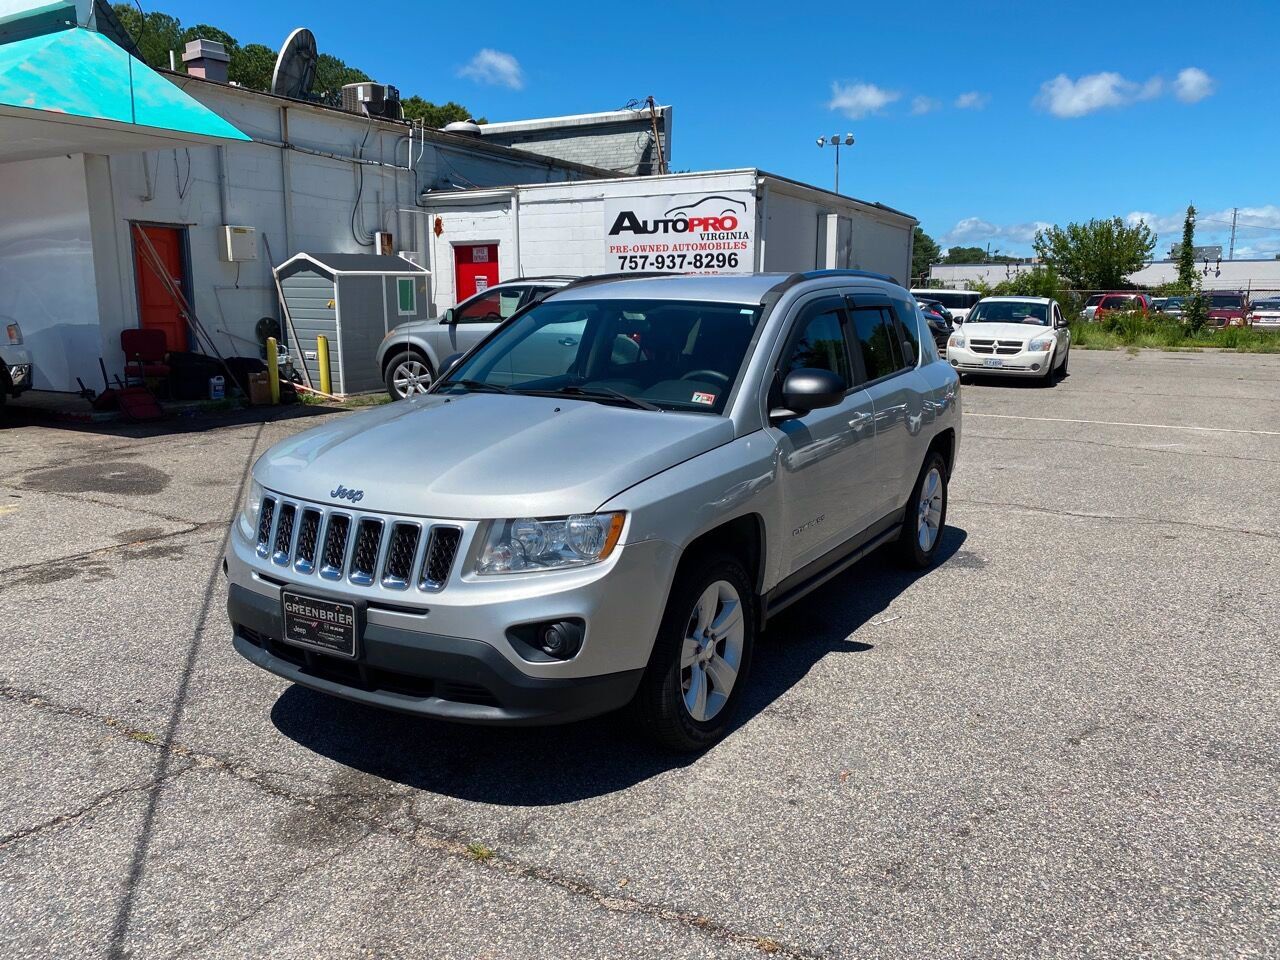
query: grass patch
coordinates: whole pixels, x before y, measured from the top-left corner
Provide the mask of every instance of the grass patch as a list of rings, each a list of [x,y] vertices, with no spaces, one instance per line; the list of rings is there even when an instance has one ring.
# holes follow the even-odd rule
[[[1076,320],[1071,323],[1072,346],[1084,349],[1114,350],[1124,348],[1142,348],[1164,350],[1220,349],[1242,353],[1280,353],[1280,331],[1265,331],[1247,327],[1209,328],[1194,330],[1175,319],[1146,316],[1139,313],[1117,313],[1108,315],[1103,321],[1095,323]]]
[[[480,842],[474,841],[466,844],[466,853],[469,858],[478,862],[485,862],[492,859],[496,852],[491,848]]]
[[[142,730],[129,730],[127,734],[130,738],[141,743],[152,744],[156,743],[157,739],[156,735],[150,732]]]

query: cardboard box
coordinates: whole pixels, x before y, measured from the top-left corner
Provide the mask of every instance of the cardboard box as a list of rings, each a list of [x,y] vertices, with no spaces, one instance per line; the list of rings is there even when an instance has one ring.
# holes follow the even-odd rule
[[[268,372],[258,372],[248,374],[248,389],[250,404],[255,405],[269,405],[271,401],[271,393]]]

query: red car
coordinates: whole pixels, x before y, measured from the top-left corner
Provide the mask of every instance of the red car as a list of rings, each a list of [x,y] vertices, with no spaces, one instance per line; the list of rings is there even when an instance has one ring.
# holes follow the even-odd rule
[[[1209,300],[1209,309],[1208,316],[1210,324],[1220,327],[1245,325],[1249,310],[1249,304],[1246,296],[1238,292],[1229,293],[1217,292],[1211,292],[1206,295]]]
[[[1100,321],[1107,312],[1124,311],[1140,311],[1145,315],[1149,314],[1151,307],[1150,300],[1146,294],[1136,293],[1118,293],[1103,295],[1096,305],[1092,315],[1094,321]]]

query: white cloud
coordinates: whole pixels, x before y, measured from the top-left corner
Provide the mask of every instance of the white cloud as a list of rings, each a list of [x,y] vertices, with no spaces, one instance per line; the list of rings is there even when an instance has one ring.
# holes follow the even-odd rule
[[[941,104],[938,100],[925,96],[917,96],[912,99],[911,110],[912,115],[921,115],[933,112],[940,108]]]
[[[900,99],[901,93],[884,89],[873,84],[861,83],[841,84],[833,81],[831,99],[828,104],[829,109],[841,112],[851,119],[858,119],[877,112],[890,103]]]
[[[995,247],[1000,247],[1004,244],[1012,244],[1025,247],[1030,245],[1037,231],[1049,228],[1052,224],[1042,221],[1036,221],[1008,224],[996,224],[979,217],[966,217],[957,222],[953,228],[941,237],[940,242],[944,247],[959,246],[984,246],[989,242]]]
[[[1175,93],[1178,99],[1186,103],[1195,103],[1211,95],[1214,91],[1215,84],[1212,78],[1204,71],[1195,67],[1188,67],[1179,72],[1174,82]]]
[[[524,85],[523,71],[517,59],[510,54],[484,47],[459,71],[459,75],[489,85],[502,86],[519,91]]]
[[[1252,255],[1268,256],[1280,247],[1280,205],[1270,204],[1253,207],[1241,207],[1235,212],[1237,225],[1236,256],[1244,259]],[[1133,211],[1124,218],[1130,226],[1143,221],[1158,234],[1157,256],[1164,256],[1172,244],[1180,242],[1185,216],[1185,207],[1163,214],[1144,211]],[[1196,244],[1228,246],[1233,212],[1231,209],[1197,211]]]
[[[975,91],[961,93],[955,100],[955,107],[959,109],[982,109],[989,101],[989,95]]]
[[[1118,107],[1159,96],[1163,90],[1163,80],[1159,77],[1153,77],[1143,83],[1132,81],[1115,72],[1100,72],[1073,80],[1063,73],[1044,83],[1034,101],[1036,105],[1058,117],[1071,118],[1083,116],[1101,109]]]

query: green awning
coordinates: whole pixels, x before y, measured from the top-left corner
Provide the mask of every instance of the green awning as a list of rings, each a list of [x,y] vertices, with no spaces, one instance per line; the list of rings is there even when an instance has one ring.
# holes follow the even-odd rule
[[[77,27],[0,44],[0,162],[82,152],[107,153],[246,141],[250,139],[221,117],[101,34]]]

